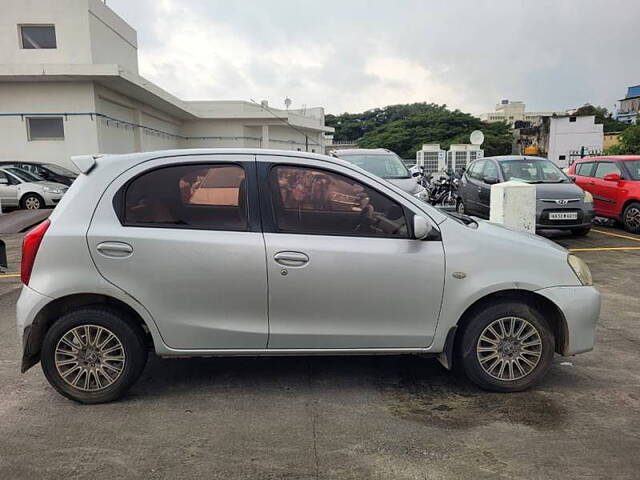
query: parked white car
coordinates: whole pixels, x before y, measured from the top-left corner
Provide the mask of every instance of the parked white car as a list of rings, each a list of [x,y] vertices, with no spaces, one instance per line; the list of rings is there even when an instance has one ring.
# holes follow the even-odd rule
[[[46,181],[40,177],[30,172],[14,167],[7,167],[5,168],[0,168],[0,201],[3,208],[10,207],[18,207],[26,209],[38,209],[48,207],[53,207],[58,204],[64,193],[68,190],[68,186],[58,183]]]

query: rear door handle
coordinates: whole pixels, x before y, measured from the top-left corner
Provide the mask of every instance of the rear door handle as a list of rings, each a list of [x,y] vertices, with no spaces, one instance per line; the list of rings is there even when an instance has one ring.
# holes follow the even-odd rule
[[[286,251],[278,252],[273,257],[276,262],[277,263],[284,266],[295,267],[302,266],[309,262],[309,257],[305,254],[300,252]]]
[[[133,247],[127,243],[121,242],[103,242],[98,244],[96,248],[98,252],[107,257],[122,258],[130,256],[133,252]]]

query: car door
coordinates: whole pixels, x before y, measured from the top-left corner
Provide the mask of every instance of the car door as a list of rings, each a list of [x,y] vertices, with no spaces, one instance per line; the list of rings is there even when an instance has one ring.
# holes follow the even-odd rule
[[[166,344],[173,349],[266,349],[268,333],[267,308],[267,287],[264,244],[258,213],[255,173],[255,157],[247,155],[195,155],[155,160],[136,166],[115,180],[102,197],[88,231],[88,245],[96,266],[104,278],[138,301],[151,313]]]
[[[573,177],[574,183],[584,190],[591,193],[591,183],[593,168],[595,164],[594,162],[581,162],[575,165],[575,174],[571,176]]]
[[[479,181],[479,207],[481,216],[488,218],[490,215],[490,204],[491,184],[486,182],[485,179],[490,178],[500,179],[500,178],[497,164],[492,160],[485,160],[484,166]]]
[[[616,173],[622,176],[622,171],[615,161],[598,161],[596,164],[593,177],[589,179],[590,191],[594,198],[594,207],[597,212],[607,216],[617,215],[620,208],[619,201],[619,190],[618,182],[613,182],[604,180],[604,176],[610,173]]]
[[[18,206],[18,181],[8,174],[0,170],[0,204],[2,208],[7,207],[14,207]]]
[[[463,181],[464,201],[467,212],[476,215],[483,215],[480,199],[482,173],[486,160],[479,160],[472,163],[468,170],[463,177]]]
[[[416,348],[428,346],[432,341],[439,313],[444,281],[444,253],[441,241],[435,235],[433,240],[421,241],[410,238],[410,223],[414,207],[403,206],[383,182],[364,177],[344,167],[319,161],[296,158],[258,156],[258,163],[269,288],[269,349],[361,349]]]

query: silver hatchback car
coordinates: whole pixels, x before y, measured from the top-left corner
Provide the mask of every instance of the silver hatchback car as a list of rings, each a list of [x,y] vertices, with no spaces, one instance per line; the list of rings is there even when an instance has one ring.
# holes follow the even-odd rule
[[[550,241],[461,215],[441,212],[386,181],[339,159],[295,151],[231,150],[182,150],[101,157],[74,157],[81,174],[49,218],[24,237],[21,277],[24,285],[17,307],[17,327],[23,346],[23,372],[39,361],[48,380],[61,395],[85,403],[107,402],[121,396],[141,375],[150,349],[162,357],[254,355],[373,354],[424,354],[436,356],[447,369],[457,365],[483,389],[506,392],[521,391],[541,379],[549,368],[554,354],[571,355],[592,350],[601,301],[586,263]]]

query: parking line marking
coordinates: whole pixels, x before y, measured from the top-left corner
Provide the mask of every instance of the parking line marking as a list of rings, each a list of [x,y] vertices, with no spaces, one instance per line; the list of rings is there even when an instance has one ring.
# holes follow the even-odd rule
[[[575,248],[567,249],[571,252],[602,251],[635,251],[640,250],[640,247],[595,247],[591,248]]]
[[[593,229],[590,231],[616,237],[627,239],[635,241],[640,242],[640,238],[614,233]]]
[[[18,273],[11,273],[9,274],[0,274],[0,278],[14,277],[18,277],[21,275]]]

